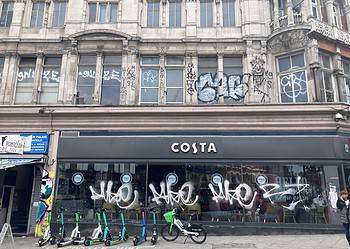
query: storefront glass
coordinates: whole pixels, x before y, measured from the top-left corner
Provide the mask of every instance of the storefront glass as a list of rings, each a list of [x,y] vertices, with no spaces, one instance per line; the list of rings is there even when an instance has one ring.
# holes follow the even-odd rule
[[[59,178],[56,199],[56,207],[62,207],[73,212],[77,210],[82,211],[85,220],[94,220],[94,210],[104,208],[110,211],[112,218],[118,208],[124,210],[127,219],[139,219],[141,207],[147,206],[156,208],[162,213],[176,206],[181,206],[183,218],[187,218],[190,213],[195,213],[195,219],[207,222],[306,223],[329,224],[331,208],[329,204],[329,192],[324,171],[324,166],[318,165],[290,164],[277,164],[273,163],[257,164],[217,163],[151,163],[147,164],[110,162],[106,163],[86,162],[87,163],[61,162],[59,168]],[[338,167],[332,166],[336,172]],[[127,187],[130,181],[132,187]]]

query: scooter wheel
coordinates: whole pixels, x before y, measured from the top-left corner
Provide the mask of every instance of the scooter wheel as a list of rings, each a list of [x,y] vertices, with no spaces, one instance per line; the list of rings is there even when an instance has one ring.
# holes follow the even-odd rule
[[[92,244],[92,240],[90,239],[85,239],[84,241],[84,245],[87,246],[91,246]]]
[[[134,237],[133,241],[133,245],[136,246],[137,246],[139,241],[138,237]]]
[[[111,242],[108,238],[105,242],[106,247],[107,246],[110,246],[111,244]]]
[[[43,239],[39,239],[38,243],[39,247],[43,246],[44,240]]]
[[[57,244],[56,243],[56,238],[55,237],[51,237],[49,241],[51,245]]]
[[[125,234],[124,241],[125,241],[129,239],[129,235],[127,234]]]
[[[157,243],[157,238],[156,237],[152,237],[151,240],[151,244],[154,245]]]

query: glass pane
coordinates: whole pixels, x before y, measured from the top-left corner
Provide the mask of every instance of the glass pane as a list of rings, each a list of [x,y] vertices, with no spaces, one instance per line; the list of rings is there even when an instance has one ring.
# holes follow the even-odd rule
[[[80,59],[79,64],[82,65],[96,65],[96,56],[94,55],[84,55],[80,56]]]
[[[92,96],[94,92],[94,87],[92,86],[84,86],[78,85],[79,104],[92,104],[93,102]]]
[[[64,24],[65,18],[66,6],[66,2],[54,2],[54,7],[53,22],[52,26],[55,27],[62,27]]]
[[[212,27],[213,25],[213,2],[209,0],[207,1],[200,1],[200,21],[201,27]]]
[[[159,71],[156,69],[142,69],[142,79],[141,86],[144,87],[158,87],[159,83]]]
[[[36,58],[22,57],[20,63],[20,65],[35,65],[36,63]]]
[[[300,71],[302,72],[296,72],[292,74],[293,80],[294,90],[294,94],[296,102],[306,102],[308,101],[307,92],[306,78],[305,71]]]
[[[104,105],[119,105],[120,91],[120,84],[116,85],[110,86],[103,85],[102,88],[101,104]]]
[[[107,6],[107,4],[101,4],[100,2],[99,7],[99,23],[106,23]]]
[[[97,5],[96,3],[89,3],[89,23],[95,23],[96,21]]]
[[[121,67],[111,66],[104,66],[103,71],[103,77],[102,84],[107,85],[111,85],[121,84],[122,77],[121,72]]]
[[[294,98],[292,84],[292,76],[289,74],[285,75],[280,76],[280,87],[282,102],[294,102]]]
[[[348,75],[350,75],[350,63],[344,61],[343,63],[344,73]]]
[[[291,57],[292,63],[292,67],[303,67],[305,66],[304,61],[304,54],[297,54],[299,55],[294,55]]]
[[[78,77],[78,85],[94,85],[95,83],[95,77],[96,73],[95,70],[95,66],[79,66]]]
[[[51,65],[60,66],[61,64],[61,58],[59,57],[45,57],[45,61],[44,64],[47,65]]]
[[[279,72],[285,71],[291,68],[290,59],[290,57],[283,57],[285,58],[280,58],[278,59],[279,67]]]
[[[32,11],[31,22],[31,27],[39,28],[42,27],[43,22],[43,18],[45,3],[41,2],[35,2],[37,3],[33,3]]]
[[[13,11],[13,2],[7,2],[9,3],[4,2],[2,7],[0,19],[0,27],[10,27],[11,23],[12,23]]]
[[[166,98],[166,102],[169,103],[183,103],[183,88],[167,88]]]
[[[114,3],[111,3],[110,6],[110,22],[113,23],[117,23],[117,18],[118,8],[118,4]]]
[[[152,57],[142,57],[142,64],[145,65],[158,65],[159,63],[159,57],[155,57],[156,56]]]
[[[147,26],[150,27],[159,27],[159,8],[160,2],[154,1],[149,1],[147,4]]]
[[[158,88],[141,88],[141,103],[158,103]]]
[[[42,74],[42,80],[43,84],[48,83],[58,84],[60,81],[60,72],[58,68],[44,68]]]
[[[109,56],[104,56],[104,64],[106,64],[121,65],[122,63],[122,57],[119,55],[107,55]]]
[[[166,61],[167,65],[183,65],[184,61],[184,57],[178,56],[168,56],[170,57],[166,57]]]
[[[169,87],[183,87],[183,70],[179,69],[167,69],[166,72],[166,86]]]
[[[57,103],[58,95],[58,87],[42,87],[42,90],[40,94],[40,103],[45,104],[52,104]]]
[[[234,6],[235,2],[234,0],[224,0],[222,4],[223,8],[223,23],[224,27],[228,27],[236,25],[235,24],[235,10]]]
[[[331,57],[328,55],[322,54],[320,55],[321,59],[321,62],[323,67],[326,68],[331,69]]]
[[[3,72],[4,62],[4,57],[0,57],[0,86],[1,84]]]
[[[17,83],[20,84],[24,83],[29,84],[33,84],[34,82],[35,68],[34,66],[32,67],[20,67],[17,76]]]
[[[213,76],[216,75],[217,71],[217,58],[215,57],[199,57],[198,60],[198,73],[199,75],[203,74],[212,73]]]
[[[169,26],[172,27],[180,27],[181,25],[181,1],[172,1],[170,2],[169,3]]]
[[[27,104],[32,102],[32,93],[31,89],[27,89],[29,90],[27,91],[20,92],[19,90],[20,90],[17,86],[17,90],[15,98],[15,103],[18,104]]]

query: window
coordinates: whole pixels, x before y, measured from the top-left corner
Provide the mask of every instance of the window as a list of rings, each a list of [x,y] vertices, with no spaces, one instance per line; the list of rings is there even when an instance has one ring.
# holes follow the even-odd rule
[[[64,25],[65,20],[66,8],[67,3],[65,2],[54,2],[54,8],[53,19],[52,26],[55,27],[63,27]]]
[[[89,8],[89,23],[98,23],[102,24],[107,23],[115,23],[117,22],[118,8],[118,4],[113,2],[93,2],[88,4]]]
[[[93,102],[93,97],[95,85],[96,69],[96,55],[82,55],[80,57],[78,73],[77,95],[78,104],[92,104]]]
[[[344,78],[344,86],[345,88],[343,92],[342,101],[349,103],[350,103],[350,61],[343,60],[343,64]]]
[[[19,68],[17,76],[17,83],[16,90],[15,103],[19,104],[30,103],[31,103],[33,99],[32,96],[34,85],[35,70],[36,64],[36,58],[32,57],[22,57],[20,60]]]
[[[3,72],[4,64],[4,57],[0,57],[0,84],[1,86]]]
[[[317,19],[318,19],[318,3],[317,1],[319,0],[311,0],[311,4],[312,16],[313,17]]]
[[[223,25],[224,27],[228,27],[235,26],[235,0],[223,0],[222,4],[223,12]]]
[[[182,57],[167,57],[166,60],[166,104],[184,103],[184,93],[183,89],[184,79],[184,58]]]
[[[287,15],[287,5],[286,0],[278,0],[279,14],[280,17],[286,15]]]
[[[142,57],[141,60],[142,67],[141,74],[141,86],[140,103],[143,104],[158,104],[158,100],[159,80],[159,57]]]
[[[41,78],[42,82],[41,85],[41,89],[39,102],[45,104],[57,103],[58,97],[58,93],[60,80],[60,76],[61,58],[59,57],[45,57],[43,67]]]
[[[45,3],[43,2],[34,2],[32,7],[31,20],[30,27],[35,28],[41,28],[43,24],[43,19],[45,8]]]
[[[341,26],[340,16],[339,7],[337,4],[333,4],[333,11],[334,25],[340,28]]]
[[[200,3],[200,26],[203,27],[212,27],[213,25],[213,1],[209,0],[201,0]]]
[[[148,1],[147,4],[147,27],[159,27],[159,20],[160,2],[158,1]]]
[[[331,56],[320,52],[319,56],[320,60],[321,68],[318,73],[319,80],[320,84],[321,99],[319,100],[322,102],[333,102],[334,100],[334,93],[332,79],[332,60]]]
[[[230,103],[239,103],[243,102],[246,94],[247,88],[243,81],[242,77],[243,71],[242,57],[224,57],[224,77],[222,83],[223,84],[224,98],[225,103],[229,104]]]
[[[290,55],[278,58],[278,76],[280,88],[281,100],[282,103],[308,102],[307,89],[307,84],[304,57],[304,53],[298,53],[300,54]]]
[[[199,78],[197,84],[197,96],[199,104],[210,103],[217,103],[219,96],[219,87],[220,83],[217,77],[217,67],[218,69],[217,61],[217,57],[198,57],[198,72]]]
[[[0,27],[10,27],[12,20],[13,15],[13,11],[14,3],[12,2],[4,2],[3,1],[2,6],[0,2],[0,6],[1,10],[0,23]]]
[[[101,104],[106,105],[119,105],[120,99],[121,74],[121,68],[122,60],[121,56],[115,55],[109,55],[104,57],[103,62],[102,88],[101,93]]]
[[[181,8],[182,2],[180,1],[170,1],[169,4],[169,26],[172,27],[181,27]]]

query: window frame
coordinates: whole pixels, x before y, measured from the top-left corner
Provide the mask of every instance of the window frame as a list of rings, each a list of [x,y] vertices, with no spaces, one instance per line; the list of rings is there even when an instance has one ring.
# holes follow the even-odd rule
[[[115,84],[111,84],[111,83],[104,84],[104,72],[105,66],[110,67],[120,67],[120,74],[119,93],[119,98],[118,96],[119,102],[115,105],[117,106],[121,104],[121,96],[122,78],[122,56],[123,55],[115,53],[117,54],[104,54],[102,55],[101,66],[102,71],[100,79],[97,79],[100,84],[100,90],[99,103],[102,105],[108,105],[102,103],[103,99],[103,88],[104,86],[108,88],[108,87],[115,86]],[[120,58],[120,63],[106,63],[105,60],[106,56],[115,56],[115,57],[119,56]]]
[[[215,16],[214,9],[214,1],[212,0],[199,0],[199,27],[202,28],[210,28],[214,27],[214,18],[215,20],[214,14]],[[202,4],[205,4],[205,21],[202,20]],[[211,11],[211,21],[209,24],[208,21],[209,21],[208,18],[209,15],[207,14],[209,13],[208,10],[209,9],[208,6],[212,6],[210,7]],[[203,22],[205,22],[204,26],[203,23]]]
[[[231,27],[235,27],[236,25],[236,0],[222,0],[221,5],[222,3],[222,23],[223,27],[227,28]],[[230,13],[230,7],[229,9],[228,7],[225,12],[225,4],[229,5],[227,6],[229,7],[230,3],[232,3],[233,9],[233,13],[232,11],[233,17],[233,23],[231,23],[231,19],[230,18],[226,19],[225,17],[225,13],[227,10],[228,16]],[[230,20],[227,22],[225,22],[225,20]]]
[[[99,0],[96,0],[92,1],[87,1],[87,23],[90,24],[117,24],[119,19],[118,16],[119,15],[120,1],[111,0],[107,1],[103,0],[97,1]],[[90,4],[96,4],[96,10],[95,17],[93,22],[90,22]],[[100,17],[100,5],[107,5],[106,8],[105,22],[101,22]],[[111,12],[112,14],[112,10],[111,6],[113,5],[116,5],[116,14],[115,21],[112,21],[112,17]]]
[[[161,1],[159,0],[150,0],[146,1],[146,27],[149,28],[159,28],[161,21],[160,23],[161,14],[160,16],[161,8]],[[154,7],[152,8],[152,12],[150,12],[149,5],[150,7],[150,3],[152,3],[152,6],[158,6],[158,11],[156,12]],[[149,17],[149,13],[152,13],[152,19],[150,22]],[[154,13],[158,13],[158,18],[155,18]],[[157,20],[156,22],[155,24],[155,20]],[[152,24],[151,22],[152,20]]]
[[[344,82],[346,99],[346,103],[350,103],[350,60],[348,59],[346,59],[342,58],[342,65],[344,69],[344,64],[347,64],[349,68],[349,72],[348,73],[343,70],[344,72]]]
[[[319,56],[320,66],[319,71],[318,71],[320,75],[319,75],[318,79],[321,80],[319,85],[320,89],[319,89],[321,94],[321,98],[320,102],[328,103],[332,103],[335,102],[335,94],[333,73],[333,67],[334,69],[333,60],[333,55],[322,51],[319,51]],[[333,99],[332,101],[328,101],[327,96],[327,92],[330,92],[326,88],[325,82],[326,84],[325,75],[326,73],[330,75],[330,83],[332,90],[332,95]],[[328,56],[330,60],[329,59],[330,64],[330,68],[326,68],[323,64],[323,56]]]
[[[341,17],[340,7],[338,3],[334,2],[333,3],[332,9],[333,13],[333,17],[334,19],[333,21],[335,26],[339,28],[342,28],[342,24]]]
[[[307,74],[306,57],[304,49],[300,51],[296,51],[292,53],[288,54],[281,55],[277,57],[276,58],[276,69],[277,73],[276,74],[278,82],[279,99],[279,103],[287,103],[285,104],[292,103],[308,103],[309,101],[309,91],[307,81],[308,83]],[[300,73],[298,72],[303,72],[305,76],[306,102],[300,102],[296,100],[297,96],[295,96],[294,86],[294,82],[293,81],[292,87],[293,95],[292,102],[283,102],[282,99],[281,78],[283,76],[288,75],[289,77],[295,73]],[[304,55],[303,56],[304,67],[292,67],[292,66],[288,69],[283,71],[280,71],[280,69],[279,60],[283,58],[289,58],[290,65],[292,65],[292,58],[294,56],[298,55],[300,54]]]
[[[40,29],[44,27],[44,20],[47,9],[46,11],[46,2],[41,0],[39,1],[35,1],[37,0],[33,1],[32,0],[32,4],[30,12],[30,20],[29,27],[33,29]],[[38,9],[36,17],[37,18],[34,26],[32,25],[33,19],[33,14],[34,6],[37,4],[42,4],[43,6],[42,16],[41,21],[39,26],[38,23],[38,17],[39,17],[38,13],[40,13],[40,8]]]
[[[77,104],[86,105],[93,105],[95,101],[94,98],[95,91],[96,87],[96,77],[97,71],[98,55],[93,53],[83,53],[79,55],[79,57],[77,65],[77,69],[76,86],[76,92],[78,97],[79,95],[79,98],[82,98],[79,93],[79,85],[83,87],[87,87],[91,85],[87,84],[79,84],[79,77],[80,67],[83,66],[83,67],[90,66],[94,66],[95,76],[92,90],[93,89],[91,97],[92,100],[91,103],[85,103],[85,101],[84,99],[84,103],[79,103]],[[82,64],[81,65],[81,60],[83,56],[95,56],[95,64],[86,63]]]
[[[38,98],[38,102],[42,104],[54,104],[58,103],[59,89],[61,81],[61,74],[62,60],[62,56],[60,55],[45,55],[44,59],[43,57],[43,61],[40,79],[41,81],[41,90]],[[56,69],[59,73],[59,82],[52,83],[44,82],[43,77],[43,75],[46,69]],[[50,90],[55,89],[56,89],[57,93],[57,97],[56,102],[42,102],[41,99],[43,92],[43,88],[50,89]],[[46,59],[49,59],[47,58],[52,58],[59,59],[59,64],[46,64]]]
[[[311,16],[316,19],[319,19],[319,5],[318,0],[310,0],[311,2],[310,7],[311,5]],[[316,16],[313,15],[316,14]],[[315,14],[314,12],[315,9]]]
[[[51,23],[51,27],[56,28],[61,28],[65,26],[66,18],[67,17],[68,1],[66,0],[54,0],[53,2],[52,0],[53,6],[52,19]],[[62,4],[65,3],[65,7],[63,21],[62,26],[60,23],[61,11],[57,12],[60,13],[58,19],[57,18],[58,22],[56,26],[55,23],[55,12],[56,14],[55,10],[56,4]],[[61,9],[62,8],[58,9],[61,10]]]
[[[34,103],[33,102],[33,93],[35,85],[36,66],[38,58],[35,56],[24,55],[19,58],[19,60],[17,65],[16,81],[16,85],[14,91],[13,103],[17,105],[30,104]],[[33,69],[32,74],[34,76],[29,78],[33,78],[33,82],[19,82],[18,78],[21,70],[21,68],[31,68]],[[26,91],[20,92],[23,93],[27,93],[31,94],[31,100],[28,102],[18,102],[17,99],[18,93],[19,88]],[[25,63],[23,64],[21,63],[23,59],[33,59],[34,63],[33,64],[29,63]]]
[[[3,25],[0,25],[0,28],[9,28],[12,24],[13,17],[14,11],[14,1],[6,0],[8,1],[1,1],[0,4],[0,21],[3,17],[3,9],[5,4],[10,4],[7,6],[12,6],[12,10],[11,19],[10,23],[7,25],[9,17],[9,12],[10,14],[9,8],[6,9],[6,18],[4,18],[5,20],[5,25],[1,26]],[[1,21],[0,23],[1,24]]]
[[[139,93],[140,91],[139,98],[139,104],[142,105],[159,105],[160,101],[160,77],[159,79],[160,71],[160,56],[158,55],[153,55],[155,56],[149,55],[143,55],[145,56],[140,56],[140,88]],[[154,87],[142,86],[142,80],[143,70],[145,69],[150,70],[154,70],[158,71],[158,82],[157,87]],[[142,101],[142,89],[157,89],[157,102],[150,102]],[[143,58],[153,58],[158,58],[158,64],[144,64],[143,62]]]
[[[185,102],[185,57],[183,56],[173,55],[169,55],[165,57],[165,89],[166,93],[165,98],[165,104],[168,105],[184,104]],[[167,70],[182,70],[182,86],[180,87],[176,86],[176,87],[171,86],[171,87],[168,86],[167,77]],[[168,89],[181,89],[182,91],[182,101],[180,102],[176,102],[169,101],[168,103],[167,97]],[[182,63],[180,64],[170,64],[168,63],[168,59],[174,57],[181,57],[182,59]]]
[[[168,12],[169,13],[168,18],[168,22],[169,28],[181,28],[182,26],[182,17],[183,1],[181,0],[169,0]],[[171,18],[171,11],[174,10],[173,20],[173,24],[172,25]],[[174,7],[174,9],[171,8],[172,4]],[[177,14],[179,13],[179,16]],[[178,16],[179,17],[179,21],[178,18]],[[179,7],[179,11],[178,9]]]

